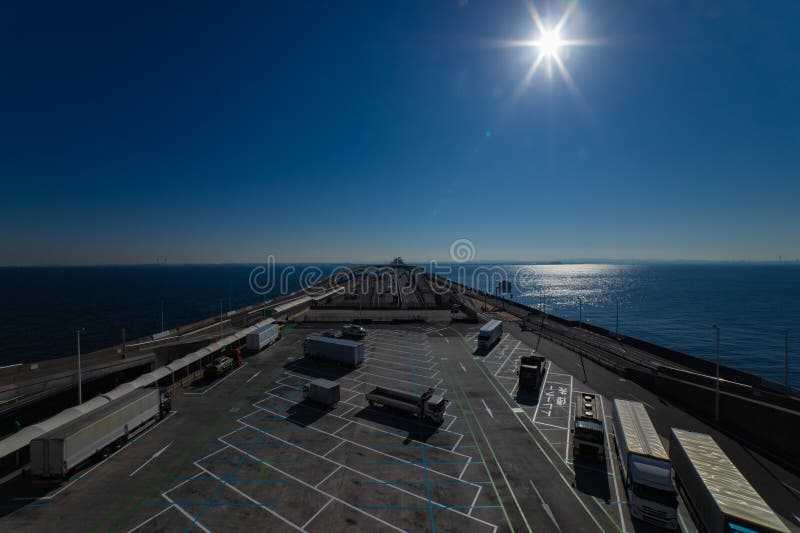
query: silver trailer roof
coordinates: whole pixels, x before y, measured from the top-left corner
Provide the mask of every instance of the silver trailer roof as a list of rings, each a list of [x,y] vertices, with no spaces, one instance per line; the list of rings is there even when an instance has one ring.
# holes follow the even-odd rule
[[[788,531],[786,527],[769,506],[719,447],[712,437],[706,434],[672,428],[672,433],[704,482],[711,495],[725,514],[743,519],[748,522],[771,527],[778,531]]]
[[[106,404],[101,407],[65,424],[39,436],[33,440],[62,439],[70,436],[79,430],[103,418],[109,414],[131,403],[149,395],[155,394],[158,395],[159,391],[155,388],[147,388],[143,389],[138,389],[123,397]]]
[[[480,332],[490,332],[503,323],[499,320],[494,319],[492,320],[491,320],[485,324],[480,328]]]
[[[634,453],[668,461],[669,458],[660,438],[653,425],[644,405],[639,402],[615,399],[614,404],[619,421],[629,453]]]

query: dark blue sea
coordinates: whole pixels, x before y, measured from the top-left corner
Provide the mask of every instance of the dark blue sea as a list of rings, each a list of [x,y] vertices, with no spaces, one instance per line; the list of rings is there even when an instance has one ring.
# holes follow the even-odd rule
[[[439,273],[483,289],[496,286],[499,278],[510,280],[514,299],[539,308],[544,301],[547,312],[571,319],[578,319],[580,297],[585,321],[614,331],[619,301],[619,332],[712,360],[715,348],[714,322],[720,326],[722,363],[782,382],[784,363],[784,331],[789,330],[790,377],[792,385],[800,386],[800,264],[665,264],[637,265],[581,264],[547,265],[438,265]],[[189,323],[250,304],[300,288],[299,274],[304,265],[298,265],[290,275],[286,265],[276,267],[273,277],[285,279],[260,295],[251,289],[251,265],[216,265],[212,266],[145,266],[0,268],[0,366],[75,354],[77,329],[82,328],[82,350],[91,351],[118,343],[123,326],[130,340],[160,331],[162,302],[165,329]],[[327,276],[335,265],[318,265],[319,273]]]

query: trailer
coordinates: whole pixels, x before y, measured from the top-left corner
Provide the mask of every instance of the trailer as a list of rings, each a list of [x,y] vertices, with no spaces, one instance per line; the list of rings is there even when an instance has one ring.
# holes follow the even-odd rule
[[[410,392],[378,386],[364,395],[371,406],[380,406],[398,410],[415,416],[422,420],[438,425],[442,423],[446,407],[449,401],[442,396],[434,394],[434,388],[429,388],[421,393]]]
[[[643,404],[639,402],[615,399],[613,405],[613,423],[615,435],[617,456],[628,497],[632,517],[669,529],[677,529],[677,498],[672,482],[670,460]]]
[[[789,533],[788,529],[726,455],[710,435],[672,428],[669,454],[674,472],[676,487],[686,503],[700,531],[710,533],[747,532],[772,533]]]
[[[35,477],[48,478],[67,478],[72,471],[91,458],[110,454],[112,450],[122,444],[139,429],[163,414],[162,393],[156,387],[136,390],[74,420],[39,436],[30,442],[30,474]]]
[[[277,341],[280,333],[278,324],[273,323],[262,327],[250,333],[246,337],[246,348],[251,351],[260,351]]]
[[[605,458],[604,433],[604,424],[597,412],[597,398],[595,394],[585,393],[581,395],[581,402],[576,408],[576,413],[573,430],[573,456],[575,460],[593,460],[599,462],[603,462]]]
[[[478,336],[478,349],[483,350],[488,350],[498,342],[503,332],[503,323],[499,320],[491,320],[480,328]]]
[[[544,378],[547,360],[544,356],[534,355],[529,356],[522,356],[520,359],[520,366],[518,372],[518,378],[519,390],[533,392],[537,391],[541,385]]]
[[[340,384],[321,378],[320,378],[305,384],[302,389],[303,398],[326,406],[334,406],[340,399]]]
[[[338,338],[332,338],[319,335],[311,335],[306,337],[303,347],[304,355],[309,358],[327,361],[352,367],[358,367],[364,362],[364,345],[356,341]]]

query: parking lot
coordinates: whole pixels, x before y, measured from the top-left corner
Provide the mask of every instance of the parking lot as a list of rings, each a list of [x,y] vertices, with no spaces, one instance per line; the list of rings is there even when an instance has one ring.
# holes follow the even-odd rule
[[[352,528],[369,531],[418,529],[424,524],[431,530],[495,531],[496,525],[480,517],[480,511],[498,504],[478,504],[479,497],[489,481],[484,472],[469,466],[477,463],[470,438],[453,429],[458,418],[451,409],[440,428],[435,428],[414,419],[368,406],[363,394],[374,385],[422,391],[430,387],[447,396],[438,362],[425,335],[393,330],[372,330],[365,341],[366,361],[358,370],[293,358],[248,411],[235,419],[239,427],[218,436],[219,447],[193,463],[197,471],[163,491],[165,511],[142,523],[141,530],[165,523],[214,530],[233,518],[245,520],[256,512],[265,527],[315,531],[329,528],[331,524],[347,524]],[[341,385],[341,399],[333,410],[302,400],[301,387],[316,376],[334,380]]]
[[[88,467],[54,490],[29,486],[15,495],[17,509],[0,518],[1,527],[24,530],[35,524],[56,523],[67,529],[84,527],[88,508],[97,528],[129,531],[194,530],[206,531],[257,528],[284,531],[356,530],[495,531],[648,530],[631,523],[613,455],[607,452],[606,465],[573,465],[569,429],[579,393],[592,390],[578,377],[550,363],[540,392],[527,395],[516,390],[519,356],[533,353],[537,346],[508,333],[486,354],[476,356],[474,342],[478,324],[369,326],[363,365],[355,370],[302,357],[302,343],[305,336],[328,328],[304,323],[221,379],[184,389],[174,396],[172,414],[103,462]],[[450,400],[442,425],[435,427],[403,414],[369,406],[364,393],[377,385],[419,392],[432,388]],[[319,376],[339,383],[342,399],[331,409],[303,400],[302,386]],[[601,396],[601,412],[610,428],[610,406]]]

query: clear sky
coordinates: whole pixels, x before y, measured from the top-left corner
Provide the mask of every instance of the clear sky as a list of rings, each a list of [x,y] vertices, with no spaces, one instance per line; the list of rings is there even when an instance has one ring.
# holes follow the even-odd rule
[[[447,258],[451,241],[464,237],[474,242],[477,260],[634,259],[794,259],[800,256],[800,31],[798,2],[685,1],[579,2],[561,30],[561,38],[591,40],[592,45],[564,47],[558,52],[573,81],[573,88],[557,68],[540,67],[527,86],[523,81],[540,48],[502,45],[503,41],[538,39],[538,31],[524,2],[495,0],[347,1],[329,2],[6,2],[0,8],[0,264],[63,264],[260,261],[271,252],[281,261],[352,261]],[[554,26],[569,4],[537,2],[546,26]]]

